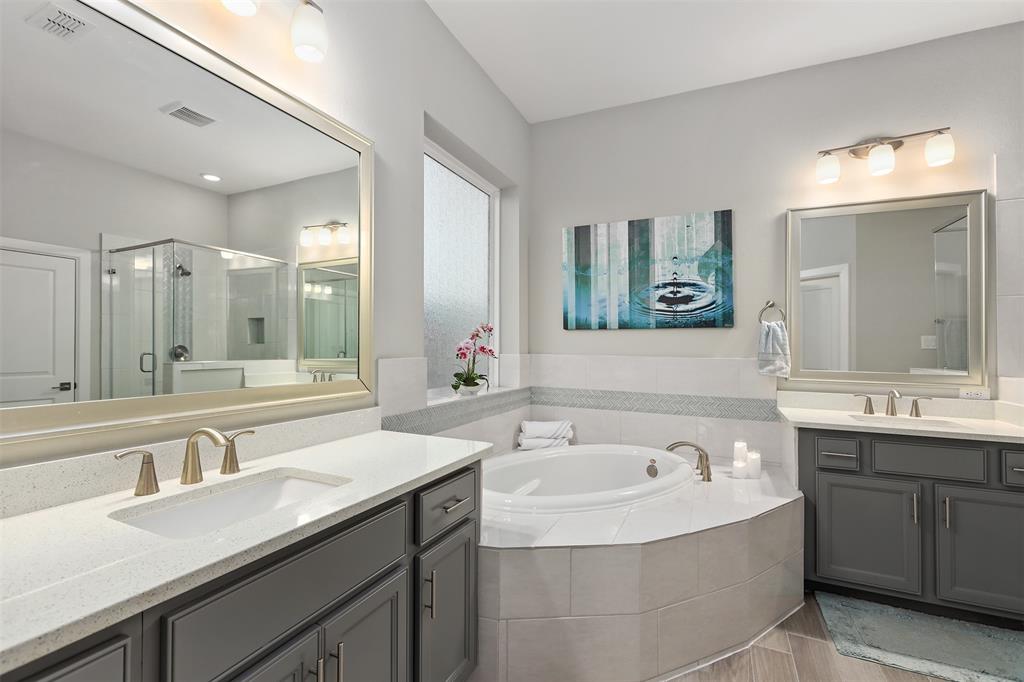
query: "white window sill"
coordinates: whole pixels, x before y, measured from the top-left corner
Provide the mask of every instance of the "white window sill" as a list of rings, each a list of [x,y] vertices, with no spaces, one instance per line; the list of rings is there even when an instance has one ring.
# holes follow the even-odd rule
[[[428,389],[427,394],[427,405],[428,407],[455,401],[463,401],[494,394],[517,390],[515,387],[498,387],[486,388],[475,395],[456,394],[450,387],[441,388]]]

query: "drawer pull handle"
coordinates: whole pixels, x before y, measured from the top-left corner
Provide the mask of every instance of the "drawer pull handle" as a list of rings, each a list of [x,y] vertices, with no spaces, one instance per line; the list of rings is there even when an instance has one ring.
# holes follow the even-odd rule
[[[456,501],[454,503],[442,506],[442,509],[445,514],[449,514],[457,509],[466,502],[470,501],[470,497],[459,500],[456,497]]]
[[[330,654],[337,659],[338,663],[336,679],[337,682],[344,682],[344,642],[338,642],[336,649],[336,653]]]
[[[318,658],[316,664],[315,672],[314,670],[308,671],[311,673],[315,673],[317,682],[325,682],[325,662],[324,658]]]
[[[430,617],[433,621],[436,617],[436,570],[432,570],[430,573],[430,578],[426,581],[430,583],[429,597],[430,603],[425,607],[430,609]]]
[[[1024,473],[1024,467],[1011,467],[1011,471],[1013,472],[1020,473]]]
[[[914,492],[912,496],[913,522],[917,526],[919,522],[918,511],[918,493]]]
[[[834,452],[822,451],[819,454],[826,456],[831,456],[851,458],[855,458],[858,456],[855,454]]]
[[[945,523],[945,528],[950,530],[951,524],[951,518],[950,497],[944,497]]]

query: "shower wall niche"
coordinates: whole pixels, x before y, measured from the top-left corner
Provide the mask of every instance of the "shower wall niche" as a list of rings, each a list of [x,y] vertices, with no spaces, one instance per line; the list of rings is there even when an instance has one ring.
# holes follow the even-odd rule
[[[280,361],[295,360],[289,352],[289,319],[294,319],[294,311],[289,311],[289,278],[295,270],[288,263],[273,258],[170,239],[105,251],[101,377],[104,398],[119,398],[244,387],[246,374],[280,370]]]

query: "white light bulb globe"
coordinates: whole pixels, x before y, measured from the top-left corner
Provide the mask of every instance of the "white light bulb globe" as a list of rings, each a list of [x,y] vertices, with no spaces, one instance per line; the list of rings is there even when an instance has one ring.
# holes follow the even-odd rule
[[[829,184],[837,182],[840,176],[840,164],[839,159],[830,153],[819,156],[816,167],[816,179],[819,184]]]
[[[925,147],[925,156],[926,162],[929,167],[937,167],[951,163],[955,157],[955,143],[953,137],[948,133],[940,133],[927,140]]]
[[[327,29],[322,10],[302,0],[293,13],[291,25],[291,34],[293,49],[297,57],[307,62],[318,63],[323,61],[328,47],[328,38]]]
[[[869,152],[868,159],[869,171],[872,176],[880,176],[892,173],[895,168],[895,151],[892,145],[888,144],[880,144],[871,148]]]

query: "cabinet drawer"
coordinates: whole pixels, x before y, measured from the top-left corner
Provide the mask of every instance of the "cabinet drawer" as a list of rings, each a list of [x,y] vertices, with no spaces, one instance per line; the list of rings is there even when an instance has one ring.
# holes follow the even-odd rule
[[[986,482],[985,451],[981,449],[873,441],[873,457],[872,470],[879,473],[901,474],[935,478],[977,482]]]
[[[93,682],[100,679],[106,682],[127,682],[133,677],[129,674],[130,666],[130,638],[124,637],[116,639],[83,654],[67,662],[61,663],[40,676],[32,678],[32,682]]]
[[[343,597],[403,557],[406,549],[406,508],[404,504],[382,513],[257,575],[166,617],[164,628],[164,650],[165,679],[181,681],[214,680],[259,652],[329,604]]]
[[[417,543],[422,545],[434,538],[466,517],[476,509],[477,488],[475,471],[471,470],[417,494],[416,498],[417,510]]]
[[[1003,450],[1002,458],[1003,483],[1008,486],[1020,486],[1024,487],[1024,451],[1011,451]]]
[[[859,470],[859,442],[855,439],[817,437],[815,443],[816,467],[849,470]]]

